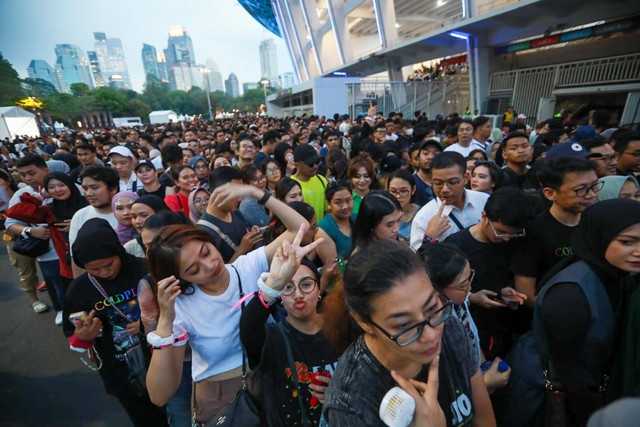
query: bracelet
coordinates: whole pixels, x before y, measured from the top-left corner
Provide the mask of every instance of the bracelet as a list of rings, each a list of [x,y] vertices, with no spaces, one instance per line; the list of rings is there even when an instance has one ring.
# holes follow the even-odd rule
[[[22,230],[21,235],[24,239],[27,239],[31,237],[31,233],[32,229],[31,227],[26,227]]]
[[[273,298],[268,302],[265,301],[263,295],[262,290],[259,290],[257,294],[260,301],[265,309],[269,309],[270,308],[277,302],[277,298]]]
[[[272,194],[269,190],[264,190],[264,194],[258,202],[261,205],[263,205],[271,198]]]
[[[429,243],[439,243],[439,240],[436,238],[432,238],[426,235],[425,234],[424,240],[425,240]]]
[[[150,346],[154,349],[162,349],[174,345],[187,339],[189,335],[187,331],[182,329],[177,333],[175,333],[168,337],[161,337],[157,335],[155,331],[149,332],[147,335],[147,341]]]
[[[263,294],[272,298],[278,298],[282,295],[282,291],[275,290],[267,285],[266,281],[269,277],[269,273],[262,273],[259,278],[257,283],[260,290]]]

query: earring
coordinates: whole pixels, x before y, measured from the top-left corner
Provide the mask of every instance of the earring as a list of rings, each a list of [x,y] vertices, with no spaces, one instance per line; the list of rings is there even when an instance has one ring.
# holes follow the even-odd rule
[[[319,295],[318,298],[319,301],[322,300],[322,295]]]

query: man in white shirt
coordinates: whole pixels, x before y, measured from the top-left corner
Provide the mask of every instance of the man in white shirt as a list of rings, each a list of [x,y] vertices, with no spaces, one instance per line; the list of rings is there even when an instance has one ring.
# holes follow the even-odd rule
[[[468,157],[471,151],[480,147],[473,147],[471,144],[473,136],[473,129],[474,131],[473,122],[469,119],[463,119],[458,123],[457,132],[457,142],[445,148],[445,152],[453,151],[459,153],[464,157]]]
[[[134,169],[137,162],[137,159],[131,151],[131,150],[123,146],[115,146],[109,151],[108,156],[111,163],[111,167],[116,171],[119,177],[119,191],[130,191],[135,192],[139,189],[136,174],[134,173]]]
[[[109,222],[112,228],[116,229],[118,224],[112,209],[111,203],[114,195],[118,192],[119,186],[119,178],[117,174],[113,169],[96,166],[86,168],[81,177],[83,193],[89,204],[89,205],[77,211],[72,218],[69,231],[69,248],[71,249],[76,238],[79,230],[84,223],[92,218],[102,218]],[[76,277],[84,271],[79,269],[72,261],[73,276]]]
[[[431,162],[432,185],[437,198],[431,201],[418,211],[412,222],[410,244],[413,249],[417,250],[425,239],[431,242],[442,241],[450,235],[479,222],[482,218],[482,213],[489,195],[484,193],[464,189],[467,182],[465,159],[458,153],[445,151],[434,158]]]

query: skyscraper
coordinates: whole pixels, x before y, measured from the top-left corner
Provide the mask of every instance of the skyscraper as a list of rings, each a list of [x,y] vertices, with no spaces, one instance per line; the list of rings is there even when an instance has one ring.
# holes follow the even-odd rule
[[[209,70],[208,74],[209,82],[209,88],[211,92],[219,91],[224,92],[224,88],[222,76],[216,63],[212,59],[208,59],[205,63],[205,67]]]
[[[91,88],[95,88],[92,78],[88,60],[83,51],[77,46],[69,44],[57,44],[55,48],[56,60],[55,71],[61,92],[70,92],[70,86],[75,83],[84,83]]]
[[[232,97],[240,97],[239,84],[237,77],[234,73],[230,73],[230,74],[227,80],[225,80],[225,89],[227,94]]]
[[[156,50],[154,46],[147,44],[143,44],[142,53],[141,51],[144,71],[145,73],[145,80],[148,75],[153,75],[159,79],[161,79],[160,71],[159,69]]]
[[[125,58],[121,40],[118,38],[107,38],[105,33],[101,32],[94,32],[95,50],[102,80],[113,87],[131,89],[131,83]]]
[[[34,79],[41,79],[47,81],[51,83],[60,91],[59,85],[55,71],[45,60],[41,60],[33,59],[27,68],[29,78]]]
[[[170,28],[167,49],[164,50],[168,77],[171,90],[189,90],[192,85],[192,81],[187,81],[187,79],[191,80],[191,72],[184,72],[188,69],[196,65],[194,51],[192,41],[185,27],[181,26],[175,26]]]
[[[157,64],[159,72],[159,76],[162,81],[163,82],[168,83],[168,78],[166,62],[165,56],[163,52],[161,52],[157,54]]]
[[[99,62],[96,51],[87,51],[88,58],[90,67],[94,81],[96,87],[103,87],[107,85],[107,84],[104,80],[100,71],[100,67]]]
[[[269,80],[272,87],[278,87],[279,85],[277,55],[276,46],[273,39],[265,39],[260,44],[259,49],[262,78],[266,78]]]
[[[282,89],[286,89],[290,88],[294,86],[295,82],[294,74],[291,72],[284,72],[280,77],[280,84]]]

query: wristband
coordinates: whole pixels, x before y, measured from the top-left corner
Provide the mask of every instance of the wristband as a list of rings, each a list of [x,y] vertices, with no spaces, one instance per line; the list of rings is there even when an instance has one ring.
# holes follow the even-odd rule
[[[425,235],[424,240],[425,240],[429,243],[439,243],[439,240],[436,238],[432,238],[428,236]]]
[[[75,333],[69,337],[69,343],[72,348],[79,349],[83,349],[85,350],[92,347],[93,345],[93,341],[85,340],[79,338]]]
[[[24,239],[27,239],[31,237],[31,233],[32,229],[31,227],[26,227],[22,230],[21,235]]]
[[[270,198],[272,195],[272,193],[268,190],[264,190],[264,194],[260,200],[258,200],[258,202],[260,205],[264,205]]]
[[[147,341],[150,346],[154,349],[160,349],[168,347],[174,345],[187,339],[189,335],[187,331],[181,329],[178,333],[175,333],[168,337],[161,337],[157,335],[155,331],[149,332],[147,335]]]
[[[263,294],[272,298],[278,298],[282,295],[282,291],[278,291],[268,286],[265,281],[269,278],[269,273],[262,273],[259,278],[257,283],[260,290]]]
[[[260,301],[265,309],[268,309],[276,303],[278,299],[277,298],[273,298],[268,302],[265,301],[263,295],[262,290],[259,290],[257,294]]]

